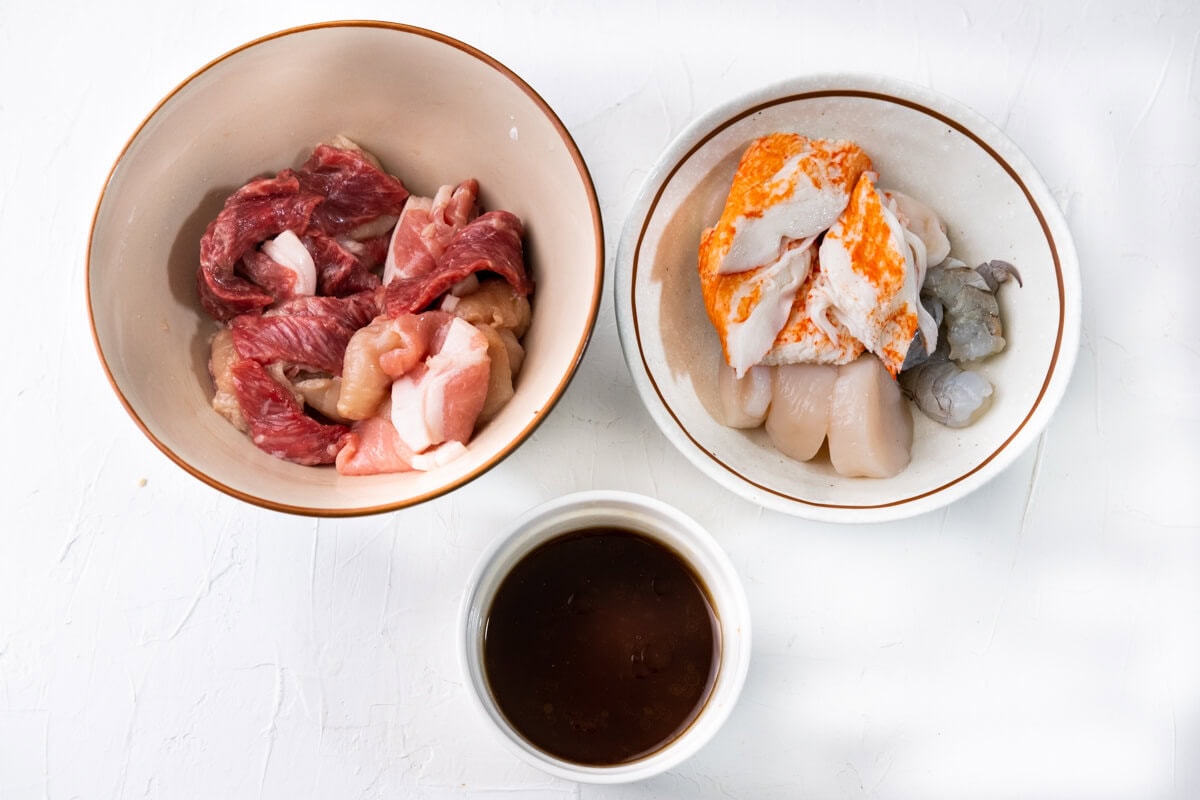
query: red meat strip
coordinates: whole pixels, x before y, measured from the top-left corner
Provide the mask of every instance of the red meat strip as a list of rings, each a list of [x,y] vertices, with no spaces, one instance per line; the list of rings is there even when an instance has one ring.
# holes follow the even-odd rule
[[[371,321],[376,310],[373,292],[364,292],[345,298],[305,296],[288,299],[267,314],[250,313],[236,317],[230,323],[235,349],[240,359],[251,359],[263,365],[278,361],[333,375],[341,375],[348,342],[356,331]]]
[[[288,299],[277,304],[269,313],[294,316],[320,316],[333,318],[342,324],[355,330],[369,324],[379,313],[376,292],[366,291],[344,297],[300,296]]]
[[[352,239],[346,236],[337,236],[337,242],[358,260],[363,269],[370,270],[384,263],[392,235],[390,230],[382,234],[362,239]]]
[[[278,263],[259,249],[250,249],[243,255],[238,270],[252,282],[271,295],[273,300],[292,297],[296,294],[297,275],[295,271]]]
[[[317,292],[322,295],[343,296],[373,289],[380,285],[380,277],[369,271],[362,261],[344,247],[334,238],[318,231],[309,231],[303,238],[304,244],[313,258],[317,274]]]
[[[275,457],[304,465],[312,465],[333,463],[349,430],[347,426],[336,424],[323,424],[304,414],[300,405],[290,391],[274,380],[257,361],[243,359],[232,366],[231,375],[241,412],[249,426],[251,439],[260,449]]]
[[[267,315],[247,314],[235,318],[230,322],[235,350],[241,359],[249,359],[264,365],[280,361],[314,371],[340,375],[346,346],[355,331],[332,318],[315,316]]]
[[[386,314],[392,316],[420,311],[461,280],[479,271],[491,271],[506,279],[516,292],[525,297],[534,287],[525,270],[522,249],[523,226],[518,216],[506,211],[491,211],[483,214],[462,228],[452,239],[433,270],[426,275],[409,278],[396,278],[384,287],[383,307]]]
[[[421,197],[410,197],[393,231],[385,261],[384,282],[389,284],[392,280],[418,278],[435,270],[438,261],[457,232],[479,214],[477,206],[478,182],[474,179],[468,179],[456,187],[448,185],[442,186],[433,198]]]
[[[308,227],[314,210],[322,201],[322,196],[301,190],[300,183],[295,177],[280,176],[251,181],[228,198],[222,210],[207,228],[200,241],[200,267],[197,274],[197,284],[202,306],[212,316],[222,321],[270,305],[275,299],[267,290],[235,274],[235,265],[255,245],[286,230],[301,233]]]
[[[381,216],[399,214],[409,194],[399,179],[381,170],[361,151],[322,144],[317,146],[309,158],[295,174],[306,191],[323,196],[325,200],[315,211],[312,221],[313,227],[331,236],[348,232]]]

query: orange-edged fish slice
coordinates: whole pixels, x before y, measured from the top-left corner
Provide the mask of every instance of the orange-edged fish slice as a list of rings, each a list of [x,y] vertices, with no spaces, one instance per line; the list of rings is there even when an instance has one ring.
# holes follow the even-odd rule
[[[814,267],[796,294],[787,321],[768,352],[759,363],[769,366],[801,363],[839,365],[853,362],[866,348],[839,322],[832,322],[836,335],[836,341],[814,320],[809,311],[810,300],[823,282],[819,262]]]
[[[797,134],[775,133],[753,141],[739,162],[722,215],[716,225],[702,234],[698,264],[702,291],[707,312],[721,338],[726,360],[739,376],[763,358],[790,317],[796,293],[810,272],[815,256],[814,239],[838,219],[860,174],[871,167],[869,156],[852,142],[809,139]]]
[[[860,177],[845,211],[824,237],[819,250],[820,277],[810,295],[808,310],[814,322],[833,339],[839,339],[839,324],[877,356],[893,376],[898,373],[914,335],[919,328],[928,341],[936,341],[936,324],[920,304],[917,268],[900,222],[885,205],[875,185],[873,172]]]

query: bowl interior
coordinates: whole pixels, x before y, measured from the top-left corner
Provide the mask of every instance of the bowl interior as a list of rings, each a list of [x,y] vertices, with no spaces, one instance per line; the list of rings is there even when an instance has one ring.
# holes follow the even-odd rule
[[[991,125],[966,108],[926,90],[878,77],[795,80],[719,109],[700,120],[674,142],[646,184],[622,237],[616,284],[622,343],[641,396],[666,435],[703,470],[730,488],[762,504],[813,519],[868,521],[910,515],[956,499],[1012,460],[1044,424],[1062,392],[1078,343],[1077,265],[1069,233],[1047,189],[1020,152]],[[998,291],[1007,349],[972,368],[984,373],[996,388],[991,409],[974,425],[957,431],[934,422],[915,409],[912,462],[899,476],[884,480],[842,478],[822,455],[807,464],[790,460],[774,449],[762,429],[741,432],[721,425],[716,378],[721,345],[703,307],[696,267],[700,232],[717,221],[740,156],[754,138],[775,131],[795,131],[811,137],[854,139],[872,156],[881,187],[898,189],[928,203],[947,225],[953,255],[971,265],[999,257],[1018,266],[1025,285],[1006,284]]]
[[[243,499],[283,510],[319,514],[365,513],[406,506],[460,485],[497,462],[527,436],[559,397],[580,359],[595,320],[602,280],[603,244],[598,204],[587,168],[566,129],[542,99],[519,78],[486,55],[440,34],[391,23],[329,23],[280,32],[222,56],[185,81],[154,110],[121,153],[100,199],[93,226],[88,263],[89,303],[98,348],[113,384],[135,420],[169,457],[208,483]],[[195,285],[199,238],[228,195],[252,177],[299,165],[316,144],[342,133],[369,150],[414,193],[431,195],[440,185],[477,177],[482,208],[512,210],[526,223],[526,261],[535,283],[533,323],[524,341],[528,354],[511,403],[474,438],[465,456],[429,473],[342,478],[331,468],[301,467],[267,456],[210,409],[207,342],[217,325],[199,309]]]

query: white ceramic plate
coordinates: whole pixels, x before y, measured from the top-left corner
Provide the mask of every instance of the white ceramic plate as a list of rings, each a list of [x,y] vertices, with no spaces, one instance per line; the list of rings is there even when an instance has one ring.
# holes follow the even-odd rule
[[[621,344],[639,394],[668,439],[704,472],[729,489],[763,506],[819,521],[868,522],[902,518],[943,506],[973,491],[1010,464],[1043,430],[1065,390],[1079,345],[1080,291],[1077,257],[1066,223],[1050,192],[1026,157],[991,123],[962,104],[924,88],[881,76],[827,75],[793,79],[735,99],[694,122],[666,150],[643,185],[624,228],[616,259],[615,300]],[[794,131],[811,137],[854,139],[870,154],[883,187],[901,190],[931,205],[947,226],[953,255],[971,265],[1004,258],[1019,267],[1025,285],[1005,284],[999,292],[1007,349],[977,366],[996,386],[992,407],[977,423],[960,431],[941,426],[914,409],[912,463],[890,480],[839,477],[824,456],[803,464],[785,457],[772,447],[763,431],[730,430],[720,423],[715,379],[721,346],[703,307],[696,267],[700,232],[717,221],[741,153],[754,138],[775,131]]]

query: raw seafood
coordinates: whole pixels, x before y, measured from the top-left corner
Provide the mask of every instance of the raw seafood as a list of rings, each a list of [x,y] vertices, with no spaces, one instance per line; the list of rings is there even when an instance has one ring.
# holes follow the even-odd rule
[[[203,308],[224,325],[212,339],[209,366],[215,389],[212,407],[268,454],[303,465],[333,464],[346,475],[435,468],[462,454],[476,427],[491,419],[514,396],[514,381],[525,357],[519,338],[530,325],[532,281],[525,269],[522,220],[501,209],[479,214],[474,179],[446,187],[433,199],[415,198],[411,215],[404,216],[409,194],[399,179],[386,173],[377,160],[349,140],[319,145],[301,168],[254,180],[232,194],[201,240],[197,285]],[[400,262],[402,240],[421,244],[419,255]],[[406,236],[400,236],[399,221],[407,219]]]
[[[815,456],[828,434],[834,387],[841,368],[833,365],[796,363],[773,367],[771,407],[765,419],[765,430],[776,449],[795,460],[807,461]]]
[[[739,378],[732,367],[722,361],[718,366],[718,390],[724,424],[734,428],[756,428],[764,423],[772,400],[772,378],[773,370],[766,366],[752,366]]]
[[[869,157],[851,142],[810,139],[797,134],[777,133],[757,139],[741,157],[724,210],[716,225],[704,231],[700,244],[699,267],[702,292],[708,315],[721,338],[726,360],[739,376],[765,356],[789,319],[796,296],[815,264],[815,237],[837,221],[860,175],[871,166]]]
[[[999,352],[1005,347],[998,304],[988,280],[980,271],[967,267],[960,261],[951,258],[947,263],[929,270],[922,292],[935,298],[941,303],[944,313],[943,327],[950,346],[948,357],[956,361],[973,361]],[[1015,270],[1005,262],[992,261],[982,266],[996,286],[1014,276],[1019,280]],[[1005,266],[992,268],[992,263]]]
[[[798,460],[811,460],[827,440],[832,467],[845,476],[890,477],[908,466],[914,425],[905,394],[933,419],[952,427],[971,423],[986,409],[994,389],[983,376],[965,372],[954,362],[985,357],[1004,348],[994,290],[999,283],[1018,275],[1008,262],[992,261],[971,272],[949,257],[952,244],[936,211],[906,193],[877,187],[878,176],[868,156],[853,143],[810,140],[795,134],[770,134],[751,143],[739,161],[720,219],[701,235],[697,264],[704,307],[721,340],[723,357],[717,381],[721,416],[729,427],[752,428],[762,425],[778,451]]]
[[[936,421],[949,427],[959,428],[967,426],[979,418],[989,405],[993,394],[993,386],[987,378],[977,372],[964,370],[949,357],[950,345],[944,339],[931,355],[915,366],[902,372],[900,376],[901,387],[923,413]]]
[[[909,464],[913,432],[911,411],[895,380],[877,358],[865,354],[853,363],[839,367],[831,401],[828,439],[830,459],[836,471],[843,476],[882,478],[893,477]]]
[[[936,341],[937,328],[918,300],[920,285],[915,262],[910,253],[903,227],[885,205],[870,172],[859,179],[847,208],[825,235],[819,251],[821,276],[809,305],[809,313],[814,323],[836,342],[839,334],[830,322],[834,318],[871,352],[877,355],[893,376],[897,375],[915,331],[919,328],[927,341]]]

